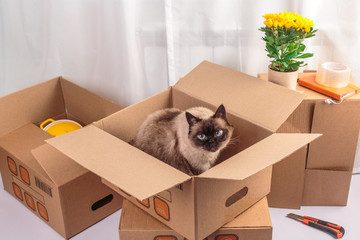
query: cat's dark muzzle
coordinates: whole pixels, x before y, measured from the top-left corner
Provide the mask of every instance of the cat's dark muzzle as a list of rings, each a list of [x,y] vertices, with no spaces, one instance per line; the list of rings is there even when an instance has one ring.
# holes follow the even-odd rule
[[[218,149],[218,147],[214,146],[205,146],[204,149],[211,152],[216,152]]]

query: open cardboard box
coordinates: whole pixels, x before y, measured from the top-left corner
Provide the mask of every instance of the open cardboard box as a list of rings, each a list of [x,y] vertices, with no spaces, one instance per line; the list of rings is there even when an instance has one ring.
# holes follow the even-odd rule
[[[306,95],[305,99],[299,106],[289,117],[277,132],[310,133],[322,133],[323,136],[310,144],[308,149],[304,148],[291,155],[279,163],[275,164],[273,168],[271,191],[268,197],[270,207],[299,208],[302,206],[310,206],[315,205],[330,206],[334,205],[341,206],[345,206],[347,202],[355,156],[359,133],[360,123],[360,94],[357,94],[343,100],[341,104],[326,104],[324,99],[329,99],[329,97],[298,85],[296,91]],[[267,74],[257,74],[260,79],[267,80]],[[316,72],[300,73],[299,78]]]
[[[105,117],[123,108],[122,107],[82,88],[64,79],[59,77],[0,98],[0,109],[2,110],[0,120],[0,166],[4,189],[25,205],[30,210],[65,238],[69,238],[95,223],[120,208],[122,203],[122,197],[102,183],[100,178],[77,164],[67,157],[51,147],[45,144],[44,140],[54,138],[39,128],[39,124],[48,118],[61,119],[65,118],[74,120],[84,125],[88,124]],[[30,151],[34,151],[35,158]]]
[[[251,240],[272,240],[272,225],[266,197],[263,198],[233,220],[225,225],[203,240],[238,240],[242,239]],[[119,230],[119,236],[120,240],[145,240],[149,239],[154,240],[187,240],[183,236],[171,229],[127,200],[124,200],[120,219]]]
[[[276,134],[275,132],[301,102],[304,96],[296,92],[219,65],[203,62],[175,85],[162,92],[139,103],[135,104],[80,130],[47,140],[48,143],[62,152],[87,169],[102,177],[104,182],[156,218],[188,239],[203,239],[265,196],[270,192],[271,171],[272,165],[305,145],[319,136],[315,134]],[[128,142],[133,139],[139,126],[147,115],[159,109],[174,107],[184,110],[194,106],[204,106],[214,110],[222,103],[226,106],[229,121],[234,127],[234,137],[239,136],[239,143],[226,149],[220,157],[221,163],[198,176],[190,176],[168,165],[132,146]]]

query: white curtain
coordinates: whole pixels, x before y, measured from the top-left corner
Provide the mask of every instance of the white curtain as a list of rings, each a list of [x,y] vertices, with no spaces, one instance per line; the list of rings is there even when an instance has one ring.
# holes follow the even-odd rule
[[[0,97],[15,91],[60,75],[76,83],[125,106],[132,104],[163,90],[174,83],[204,59],[236,69],[254,76],[258,73],[267,71],[268,59],[264,50],[264,43],[261,39],[262,33],[257,29],[263,25],[262,15],[266,13],[295,12],[311,19],[319,30],[317,36],[306,41],[307,52],[313,52],[316,56],[307,60],[308,66],[302,69],[316,69],[319,62],[326,61],[337,61],[349,65],[356,83],[360,86],[360,61],[358,55],[360,51],[360,2],[356,0],[218,0],[0,0]],[[360,170],[359,161],[355,165]]]

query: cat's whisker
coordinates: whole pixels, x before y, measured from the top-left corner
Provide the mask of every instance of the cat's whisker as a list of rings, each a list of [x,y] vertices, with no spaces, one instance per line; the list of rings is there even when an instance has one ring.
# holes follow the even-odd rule
[[[241,136],[237,136],[232,138],[231,138],[229,142],[229,144],[235,144],[240,143]]]

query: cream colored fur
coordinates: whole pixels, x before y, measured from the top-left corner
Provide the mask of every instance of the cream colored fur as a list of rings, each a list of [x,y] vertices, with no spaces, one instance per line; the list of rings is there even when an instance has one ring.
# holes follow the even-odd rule
[[[204,172],[213,166],[221,150],[221,149],[215,152],[210,152],[198,147],[195,147],[193,141],[190,141],[188,134],[189,130],[189,126],[184,112],[177,117],[175,126],[177,126],[176,130],[178,134],[179,139],[179,147],[180,151],[188,161],[193,168],[200,169]],[[198,118],[205,120],[213,116],[214,112],[206,108],[202,107],[196,107],[185,110]]]

